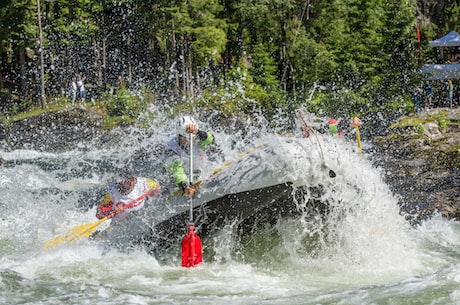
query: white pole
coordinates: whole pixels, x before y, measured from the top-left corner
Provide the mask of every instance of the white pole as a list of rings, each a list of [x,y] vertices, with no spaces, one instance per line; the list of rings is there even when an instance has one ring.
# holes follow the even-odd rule
[[[189,161],[190,165],[190,182],[189,180],[190,186],[194,185],[192,184],[193,178],[193,135],[191,132],[189,135],[189,145],[190,153],[189,151],[190,159]],[[193,196],[191,196],[190,199],[190,224],[193,224]]]

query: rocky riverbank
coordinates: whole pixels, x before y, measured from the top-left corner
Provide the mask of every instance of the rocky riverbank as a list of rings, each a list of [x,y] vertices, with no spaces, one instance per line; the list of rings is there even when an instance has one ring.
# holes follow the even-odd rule
[[[373,149],[369,153],[375,165],[384,168],[385,179],[395,193],[400,195],[401,211],[414,223],[429,216],[438,211],[447,218],[460,220],[460,108],[439,108],[415,115],[401,117],[388,129],[388,135],[373,137]],[[0,126],[0,140],[7,149],[32,149],[42,151],[63,151],[75,149],[85,149],[95,145],[111,145],[126,133],[124,128],[117,128],[109,130],[103,130],[103,116],[90,108],[68,108],[35,116],[4,126]],[[0,166],[9,166],[0,156]]]
[[[396,123],[390,126],[388,135],[374,138],[375,145],[373,154],[375,163],[385,169],[385,181],[390,185],[394,192],[401,196],[401,211],[415,223],[437,212],[450,219],[460,220],[460,108],[437,108],[416,115],[400,117]]]
[[[55,111],[51,111],[14,122],[6,126],[0,124],[0,141],[2,140],[6,149],[31,149],[39,151],[58,152],[66,151],[76,149],[85,149],[94,145],[109,145],[120,138],[121,128],[106,130],[103,127],[104,116],[99,113],[96,108],[86,107],[72,107]]]

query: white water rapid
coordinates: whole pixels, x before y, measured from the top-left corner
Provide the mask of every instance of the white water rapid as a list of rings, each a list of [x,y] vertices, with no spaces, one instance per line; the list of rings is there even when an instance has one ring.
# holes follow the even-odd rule
[[[82,149],[61,153],[46,153],[34,150],[0,150],[0,155],[13,165],[0,170],[0,304],[260,304],[460,304],[460,224],[436,216],[414,228],[400,214],[397,198],[383,181],[380,169],[373,167],[368,156],[358,154],[354,143],[344,138],[318,134],[324,154],[324,164],[316,139],[274,134],[264,130],[251,130],[244,136],[238,132],[214,131],[219,152],[210,161],[203,175],[209,175],[226,161],[259,144],[270,143],[278,149],[289,169],[289,179],[296,185],[322,185],[320,200],[329,204],[327,214],[305,203],[313,194],[306,194],[295,202],[300,215],[280,219],[251,234],[237,237],[231,225],[226,226],[204,243],[205,262],[195,268],[188,269],[180,267],[179,252],[166,263],[161,262],[141,248],[128,252],[105,248],[87,239],[48,250],[43,249],[43,243],[73,227],[95,221],[96,206],[106,185],[117,178],[116,168],[128,162],[141,175],[154,178],[161,173],[155,149],[167,140],[172,121],[153,122],[148,132],[133,128],[123,141],[110,147],[87,146]],[[337,173],[335,178],[328,177],[327,167]],[[207,122],[200,121],[200,126],[209,127]]]

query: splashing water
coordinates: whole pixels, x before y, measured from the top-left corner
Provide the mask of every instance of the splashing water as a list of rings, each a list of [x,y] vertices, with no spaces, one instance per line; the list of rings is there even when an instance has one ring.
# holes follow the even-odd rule
[[[414,228],[400,215],[396,197],[383,182],[380,172],[345,139],[318,134],[324,155],[323,161],[316,139],[275,135],[264,129],[247,127],[247,132],[218,130],[214,131],[219,150],[211,159],[203,175],[210,175],[214,169],[251,147],[268,142],[278,154],[263,160],[275,167],[282,161],[285,168],[277,170],[278,176],[272,179],[292,181],[293,185],[292,213],[265,223],[263,212],[251,223],[259,229],[238,235],[238,223],[230,221],[204,243],[205,262],[195,269],[180,268],[179,253],[165,264],[139,248],[127,253],[101,247],[87,239],[46,252],[41,246],[44,242],[75,226],[95,221],[95,207],[108,183],[118,178],[117,169],[129,163],[141,175],[156,178],[161,175],[158,151],[167,140],[172,121],[154,121],[150,130],[131,129],[119,144],[109,147],[93,146],[86,150],[61,153],[46,153],[30,150],[2,151],[2,157],[15,165],[0,170],[1,211],[0,238],[0,304],[182,304],[429,304],[454,304],[460,302],[460,250],[460,225],[437,216]],[[200,125],[205,129],[210,127],[210,122],[201,121]],[[337,173],[335,178],[329,177],[327,168]],[[308,185],[304,192],[295,191]]]

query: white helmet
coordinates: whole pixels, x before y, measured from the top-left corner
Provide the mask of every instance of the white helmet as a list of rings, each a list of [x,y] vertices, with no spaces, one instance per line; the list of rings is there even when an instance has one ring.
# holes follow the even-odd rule
[[[186,133],[186,129],[187,125],[192,124],[197,125],[196,121],[190,116],[180,116],[177,121],[176,126],[176,133],[179,135],[185,135]]]

